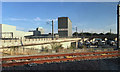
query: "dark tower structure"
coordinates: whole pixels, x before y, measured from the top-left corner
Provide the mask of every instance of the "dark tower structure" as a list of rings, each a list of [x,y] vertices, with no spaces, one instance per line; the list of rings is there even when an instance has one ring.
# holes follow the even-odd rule
[[[72,37],[72,24],[71,20],[67,17],[59,17],[58,20],[58,33],[60,37]]]

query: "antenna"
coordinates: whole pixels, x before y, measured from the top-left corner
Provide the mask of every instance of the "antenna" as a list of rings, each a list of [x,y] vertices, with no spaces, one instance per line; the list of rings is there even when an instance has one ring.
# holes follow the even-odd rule
[[[111,28],[110,30],[110,35],[111,33]]]

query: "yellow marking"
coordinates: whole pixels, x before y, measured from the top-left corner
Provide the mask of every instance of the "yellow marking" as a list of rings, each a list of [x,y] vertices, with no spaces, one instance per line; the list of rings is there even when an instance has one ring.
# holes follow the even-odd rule
[[[64,56],[67,58],[74,58],[71,56]]]

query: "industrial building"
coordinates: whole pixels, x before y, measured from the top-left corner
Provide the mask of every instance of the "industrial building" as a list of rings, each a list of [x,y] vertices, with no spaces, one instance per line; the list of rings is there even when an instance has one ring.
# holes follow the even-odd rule
[[[29,31],[29,32],[33,32],[33,35],[25,36],[27,38],[51,38],[53,36],[50,34],[46,34],[44,33],[44,29],[42,27],[38,27],[37,29],[36,27],[36,30]]]
[[[36,27],[36,31],[40,31],[42,35],[43,33],[44,35],[44,29],[42,27],[38,27],[37,29]]]
[[[33,31],[33,35],[36,36],[41,36],[39,35],[44,34],[44,29],[42,27],[38,27],[38,29],[37,27],[35,31]]]
[[[16,26],[9,25],[5,24],[0,24],[0,38],[19,38],[30,35],[33,35],[33,32],[29,32],[19,31],[16,30]]]
[[[67,17],[58,17],[58,31],[59,37],[72,37],[72,24],[71,20]]]

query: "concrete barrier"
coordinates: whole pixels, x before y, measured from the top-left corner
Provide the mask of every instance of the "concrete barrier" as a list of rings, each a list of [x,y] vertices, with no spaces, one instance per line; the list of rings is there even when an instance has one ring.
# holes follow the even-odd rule
[[[4,47],[9,47],[9,46],[21,46],[23,44],[23,45],[28,45],[28,44],[38,44],[38,45],[40,44],[43,43],[42,45],[45,45],[47,42],[49,44],[53,42],[62,42],[61,44],[63,44],[63,47],[67,48],[68,46],[70,46],[70,43],[74,41],[75,42],[81,39],[81,38],[60,38],[56,40],[55,38],[53,41],[51,38],[37,38],[37,39],[25,39],[24,37],[23,39],[19,39],[19,40],[1,40],[1,46],[0,47],[3,47],[4,48]],[[64,42],[65,41],[65,42]],[[45,44],[44,43],[45,43]]]

